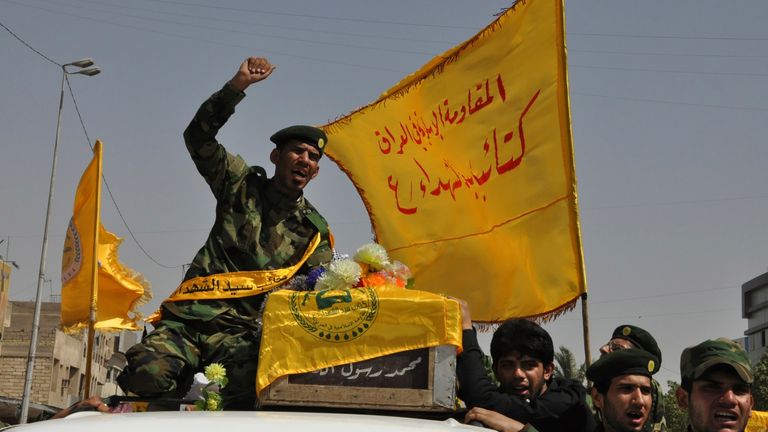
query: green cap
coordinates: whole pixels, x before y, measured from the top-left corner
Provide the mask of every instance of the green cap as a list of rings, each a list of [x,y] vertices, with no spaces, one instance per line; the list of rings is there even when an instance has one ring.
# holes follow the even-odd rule
[[[701,377],[706,371],[715,366],[720,365],[727,365],[733,368],[743,381],[749,384],[753,383],[754,378],[750,361],[745,350],[738,344],[727,338],[719,338],[707,340],[695,346],[686,348],[682,353],[680,366],[681,370],[681,375],[683,379],[695,380]]]
[[[620,338],[628,340],[634,344],[640,349],[644,350],[655,356],[658,360],[660,366],[662,359],[662,355],[656,341],[650,333],[639,327],[626,324],[617,327],[612,334],[612,338]]]
[[[589,380],[596,383],[605,382],[617,376],[626,375],[641,375],[650,377],[659,370],[660,363],[657,357],[645,350],[632,348],[613,351],[601,357],[586,369],[586,375]]]
[[[312,126],[304,125],[294,125],[285,128],[278,131],[270,137],[270,140],[278,146],[283,144],[292,140],[297,140],[311,145],[318,149],[321,155],[323,154],[328,141],[326,133],[321,129]]]

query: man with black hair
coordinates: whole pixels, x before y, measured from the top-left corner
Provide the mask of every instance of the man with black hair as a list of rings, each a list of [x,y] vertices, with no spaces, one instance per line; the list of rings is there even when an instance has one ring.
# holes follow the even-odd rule
[[[688,412],[688,432],[744,432],[753,408],[752,386],[754,379],[751,363],[745,350],[738,344],[726,338],[719,338],[705,341],[695,346],[687,348],[682,352],[680,363],[681,385],[676,392],[676,398],[679,406]]]
[[[596,432],[640,432],[651,419],[652,403],[652,389],[651,376],[658,371],[659,365],[658,358],[646,351],[632,348],[613,351],[603,356],[590,366],[586,371],[587,378],[594,383],[591,393],[594,405],[601,420]]]
[[[525,431],[534,428],[540,432],[592,432],[597,424],[586,401],[586,389],[576,381],[554,376],[554,350],[551,336],[536,323],[523,319],[514,319],[504,322],[494,333],[491,344],[492,369],[500,384],[496,386],[486,374],[483,364],[484,355],[479,346],[466,302],[460,301],[463,315],[463,351],[457,360],[457,375],[459,383],[459,397],[471,408],[480,408],[494,411],[524,425],[520,430]],[[483,410],[469,411],[467,420],[482,420]]]

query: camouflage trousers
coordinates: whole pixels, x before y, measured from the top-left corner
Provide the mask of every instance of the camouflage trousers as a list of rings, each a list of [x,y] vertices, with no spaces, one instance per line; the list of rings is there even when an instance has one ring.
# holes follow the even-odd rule
[[[154,331],[126,352],[127,365],[118,378],[118,383],[124,391],[146,397],[183,398],[192,384],[194,375],[210,363],[219,362],[226,368],[229,383],[221,392],[224,410],[250,410],[254,408],[256,400],[255,386],[261,329],[260,323],[229,312],[225,312],[209,320],[189,320],[170,315],[159,321]]]

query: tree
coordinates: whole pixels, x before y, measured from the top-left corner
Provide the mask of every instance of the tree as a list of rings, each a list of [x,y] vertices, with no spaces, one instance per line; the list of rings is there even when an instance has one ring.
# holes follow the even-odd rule
[[[554,354],[555,364],[555,375],[558,376],[583,382],[585,378],[585,368],[583,364],[579,368],[577,365],[574,354],[567,348],[561,345]]]
[[[768,351],[754,367],[753,370],[754,380],[753,387],[754,409],[762,411],[768,410]]]
[[[685,431],[688,423],[688,412],[679,407],[675,394],[680,385],[676,381],[667,381],[668,391],[663,395],[664,402],[666,429],[668,431]]]

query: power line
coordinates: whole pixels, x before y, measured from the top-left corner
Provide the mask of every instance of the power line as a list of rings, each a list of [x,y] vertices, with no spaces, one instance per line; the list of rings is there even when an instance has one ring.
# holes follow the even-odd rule
[[[345,43],[330,42],[313,39],[279,36],[273,34],[260,32],[236,30],[228,28],[224,29],[218,27],[206,25],[189,23],[150,17],[118,12],[95,8],[88,8],[92,10],[100,11],[118,16],[134,18],[146,21],[157,22],[164,24],[172,24],[195,28],[229,33],[250,35],[251,36],[258,36],[262,38],[267,38],[290,41],[348,48],[392,52],[409,54],[430,55],[430,52],[415,51],[392,48],[377,47]]]
[[[666,206],[705,203],[721,202],[741,200],[749,200],[764,199],[768,198],[768,195],[757,195],[753,196],[729,197],[706,199],[682,200],[662,202],[619,205],[611,205],[588,207],[582,208],[582,210],[613,209],[618,209],[639,207],[643,207]]]
[[[334,21],[341,21],[371,24],[382,24],[421,27],[437,28],[477,30],[477,28],[469,26],[449,25],[405,22],[382,20],[375,20],[359,18],[349,18],[329,16],[279,12],[266,10],[218,6],[214,6],[171,0],[148,0],[160,3],[165,3],[182,5],[208,9],[223,10],[269,15],[306,18],[315,19],[320,19]]]
[[[41,57],[50,62],[62,68],[62,65],[53,60],[33,47],[17,35],[10,29],[1,22],[0,21],[0,25],[3,28],[15,38],[24,45],[31,50]]]
[[[133,233],[130,227],[124,217],[112,193],[105,176],[102,174],[102,178],[109,195],[117,211],[127,230],[138,247],[151,261],[164,268],[178,268],[182,266],[167,266],[160,263],[151,256],[143,247]],[[78,117],[86,138],[88,145],[92,151],[91,141],[86,128],[66,72],[64,72],[64,77]],[[0,22],[0,25],[21,43],[41,57],[63,69],[63,65],[53,60],[33,47],[12,31],[6,26]]]
[[[622,38],[651,39],[691,40],[712,40],[735,41],[768,41],[768,38],[762,37],[742,37],[720,36],[692,36],[670,35],[652,35],[630,34],[602,33],[567,32],[569,36],[601,37]]]
[[[645,102],[676,105],[713,108],[718,108],[749,111],[768,112],[768,109],[764,108],[741,107],[725,105],[693,103],[676,101],[671,101],[648,98],[640,98],[624,96],[610,95],[604,95],[592,93],[571,91],[570,94],[589,96],[593,97],[604,98]]]
[[[662,56],[679,58],[677,57],[694,57],[717,58],[739,58],[762,59],[768,58],[766,55],[743,55],[721,54],[702,54],[680,53],[670,53],[648,52],[632,52],[608,50],[593,50],[569,49],[568,53],[582,53],[605,54],[625,55],[634,56]]]
[[[120,218],[129,234],[137,246],[142,252],[148,258],[160,267],[170,269],[183,267],[182,265],[172,266],[165,265],[157,261],[154,257],[150,255],[138,240],[124,217],[107,181],[106,176],[102,171],[102,179],[108,194]],[[75,97],[69,82],[68,77],[65,76],[66,82],[78,117],[87,141],[89,147],[93,152],[93,147],[82,117]]]
[[[726,287],[719,287],[706,289],[696,290],[691,290],[672,293],[666,294],[652,295],[646,296],[630,297],[619,299],[601,301],[597,302],[593,301],[589,302],[592,304],[602,304],[611,303],[632,301],[637,300],[650,299],[682,295],[693,294],[700,294],[706,292],[716,291],[731,290],[739,287],[733,286],[728,286]]]
[[[360,49],[385,51],[410,54],[428,55],[431,53],[416,51],[373,47],[361,45],[325,42],[309,39],[294,38],[277,36],[249,31],[239,31],[189,23],[184,23],[109,11],[104,12],[119,15],[127,16],[139,19],[207,29],[232,33],[239,33],[301,42]],[[9,3],[38,9],[57,14],[61,14],[92,21],[143,31],[148,31],[169,36],[223,46],[243,48],[251,48],[244,46],[225,43],[150,29],[80,15],[16,2],[12,0],[5,0]],[[728,76],[767,77],[768,74],[758,73],[718,72],[674,70],[630,68],[570,64],[569,68],[578,68],[635,72],[671,73],[697,75]],[[395,72],[401,71],[357,64],[329,61],[330,60],[294,55],[277,51],[266,50],[264,52],[307,60],[377,70],[385,70]],[[625,53],[613,51],[584,50],[583,52],[608,53],[634,55],[653,55],[686,56],[686,54],[644,53]],[[756,109],[711,105],[715,107],[764,111],[761,109]],[[691,54],[687,56],[738,57],[736,56],[701,55]],[[650,38],[664,38],[668,36],[646,35]],[[602,35],[607,37],[614,36],[610,34],[588,34],[594,36]],[[200,7],[217,8],[213,6],[196,5]],[[751,56],[757,58],[763,58],[766,56]],[[195,18],[204,18],[199,16],[190,15]],[[150,0],[162,2],[167,0]]]
[[[569,68],[583,68],[588,69],[611,70],[619,71],[642,72],[671,73],[701,75],[730,76],[761,77],[768,77],[768,74],[762,73],[750,73],[728,72],[715,72],[695,71],[673,70],[650,69],[638,68],[629,68],[605,66],[589,66],[585,65],[569,64]]]
[[[186,36],[162,31],[151,28],[144,28],[111,21],[81,16],[76,14],[53,10],[42,7],[29,5],[15,2],[12,0],[4,0],[5,2],[17,4],[21,6],[37,9],[56,14],[71,16],[79,19],[96,22],[100,24],[109,24],[114,26],[147,32],[204,43],[232,48],[238,48],[252,50],[251,46],[242,45],[219,42],[206,39]],[[352,63],[291,54],[279,51],[260,49],[260,52],[267,54],[274,54],[280,56],[322,63],[331,64],[337,66],[346,66],[353,67],[380,72],[382,71],[402,73],[402,71],[379,66],[375,67]]]
[[[333,31],[322,29],[309,29],[306,27],[296,27],[272,24],[258,23],[258,27],[273,28],[284,30],[296,31],[347,37],[364,38],[370,38],[382,40],[389,40],[441,44],[450,43],[450,41],[429,39],[422,39],[401,37],[385,35],[370,35],[359,33]],[[110,4],[106,6],[129,10],[149,12],[155,14],[172,15],[176,17],[183,17],[197,19],[201,19],[207,21],[217,21],[227,23],[242,24],[253,28],[254,22],[248,21],[180,13],[177,11],[170,12],[161,10],[145,8],[139,8],[121,5]],[[79,0],[82,2],[95,3],[101,5],[105,3],[96,0]],[[104,9],[100,9],[107,13],[116,13]],[[127,15],[142,19],[145,17],[131,15]]]

